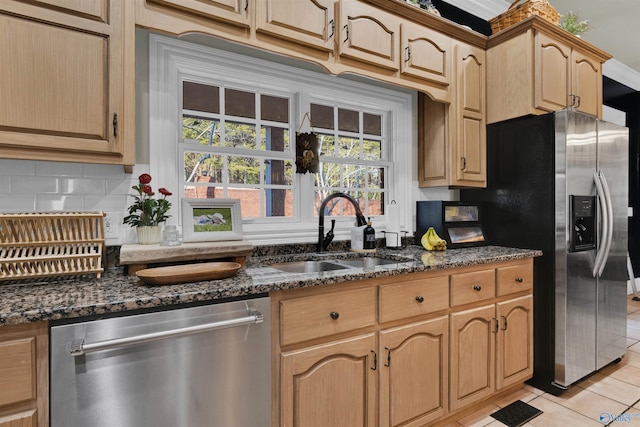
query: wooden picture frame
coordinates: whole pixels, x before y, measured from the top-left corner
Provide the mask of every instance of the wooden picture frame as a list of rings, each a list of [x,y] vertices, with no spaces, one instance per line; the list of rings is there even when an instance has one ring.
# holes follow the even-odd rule
[[[243,236],[242,227],[242,220],[239,199],[182,199],[182,233],[184,242],[223,241],[242,240]]]

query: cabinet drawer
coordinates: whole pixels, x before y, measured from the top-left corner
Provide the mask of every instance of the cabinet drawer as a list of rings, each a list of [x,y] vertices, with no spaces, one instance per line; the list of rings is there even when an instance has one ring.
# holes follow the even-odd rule
[[[448,276],[442,276],[433,278],[403,282],[405,283],[382,285],[380,287],[380,321],[381,323],[424,314],[448,308],[449,289],[448,282]]]
[[[376,313],[376,286],[366,288],[333,292],[307,297],[296,298],[280,302],[280,323],[281,345],[286,345],[331,335],[369,326],[374,325]]]
[[[531,263],[516,265],[497,269],[497,295],[500,296],[521,291],[533,289],[533,269]]]
[[[0,406],[35,399],[36,395],[36,385],[35,380],[36,376],[35,359],[35,338],[27,338],[9,341],[0,342]]]
[[[454,306],[477,302],[495,297],[495,270],[491,269],[467,273],[457,274],[451,275],[451,305]]]

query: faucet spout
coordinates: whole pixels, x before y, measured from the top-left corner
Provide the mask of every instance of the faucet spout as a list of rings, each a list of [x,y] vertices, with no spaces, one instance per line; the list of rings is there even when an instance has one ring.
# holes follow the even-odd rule
[[[343,198],[349,201],[354,206],[357,225],[360,226],[366,225],[366,219],[362,213],[356,200],[348,194],[340,192],[336,192],[331,194],[324,199],[319,209],[319,222],[318,235],[317,252],[322,252],[327,249],[327,248],[330,243],[330,239],[325,245],[324,224],[325,209],[329,201],[330,201],[336,198]]]

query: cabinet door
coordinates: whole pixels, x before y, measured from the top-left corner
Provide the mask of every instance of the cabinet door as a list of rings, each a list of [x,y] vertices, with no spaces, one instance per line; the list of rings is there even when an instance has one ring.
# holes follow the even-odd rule
[[[380,377],[381,427],[397,426],[421,426],[446,414],[447,410],[448,370],[448,320],[446,316],[385,330],[380,333]]]
[[[146,0],[150,3],[154,3],[173,8],[180,9],[194,13],[217,20],[248,27],[250,23],[249,10],[249,0]]]
[[[133,143],[125,146],[124,141],[129,135],[124,129],[132,126],[133,95],[128,98],[130,110],[125,114],[125,58],[123,40],[125,6],[121,0],[101,1],[52,0],[35,4],[7,1],[0,4],[0,53],[6,66],[0,67],[0,157],[104,163],[133,164]],[[65,14],[77,4],[78,12]]]
[[[401,23],[402,52],[401,69],[402,74],[413,76],[429,80],[444,85],[449,85],[450,81],[451,57],[451,39],[443,34],[422,26],[408,22]]]
[[[30,410],[25,412],[24,412],[7,416],[0,416],[0,427],[38,427],[37,418],[37,412],[34,410]]]
[[[534,76],[535,94],[534,107],[540,109],[548,111],[554,111],[566,108],[568,104],[570,85],[570,56],[571,52],[570,47],[544,34],[537,32],[534,37],[535,49],[535,67]]]
[[[365,426],[372,427],[376,425],[376,408],[378,359],[375,350],[375,335],[372,333],[348,339],[284,353],[281,356],[281,412],[282,426],[287,427]]]
[[[584,54],[576,50],[572,50],[572,68],[571,81],[572,83],[571,94],[579,96],[579,103],[577,107],[579,111],[599,117],[601,117],[602,93],[602,78],[601,63],[597,60]]]
[[[340,5],[340,31],[339,52],[340,56],[354,59],[380,67],[392,70],[399,70],[399,59],[398,50],[400,45],[399,36],[400,19],[396,16],[362,2],[354,0],[341,0]]]
[[[456,60],[457,94],[456,101],[457,121],[456,138],[454,142],[456,149],[456,184],[474,186],[486,186],[486,72],[485,51],[479,48],[464,44],[455,45]]]
[[[280,0],[258,0],[257,5],[257,31],[262,32],[307,46],[327,51],[334,51],[334,38],[336,29],[333,0],[297,0],[295,8],[288,2],[284,2]]]
[[[495,364],[495,336],[497,328],[497,321],[494,316],[495,309],[494,304],[451,314],[450,319],[450,337],[451,341],[450,352],[450,410],[455,411],[469,404],[477,402],[491,395],[495,388],[494,384]]]
[[[504,387],[523,382],[531,377],[533,373],[533,296],[530,295],[496,304],[496,312],[500,327],[497,337],[497,365],[496,390]]]

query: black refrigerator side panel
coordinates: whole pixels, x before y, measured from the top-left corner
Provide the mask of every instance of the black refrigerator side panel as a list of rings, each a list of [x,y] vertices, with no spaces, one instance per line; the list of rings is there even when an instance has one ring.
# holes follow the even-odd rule
[[[460,200],[466,202],[482,202],[483,224],[490,244],[504,246],[538,249],[543,251],[543,256],[534,259],[534,377],[530,382],[543,390],[556,394],[560,392],[553,386],[555,353],[554,343],[555,269],[555,114],[547,114],[539,116],[529,116],[493,124],[487,126],[487,189],[460,190]]]

